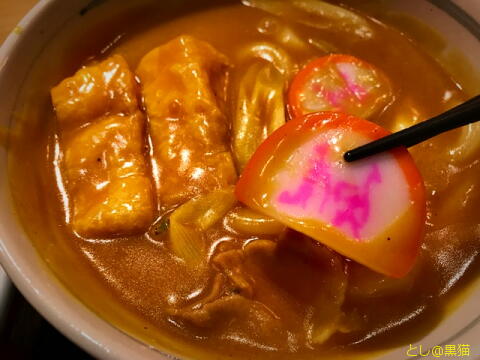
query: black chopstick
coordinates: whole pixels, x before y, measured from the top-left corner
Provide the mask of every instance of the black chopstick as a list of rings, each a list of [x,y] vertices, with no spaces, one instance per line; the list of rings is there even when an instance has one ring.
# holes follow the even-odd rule
[[[476,122],[480,120],[480,94],[464,103],[445,112],[431,119],[425,121],[367,144],[346,152],[344,156],[345,161],[351,162],[389,150],[400,146],[409,147],[424,141],[444,132],[466,125]]]

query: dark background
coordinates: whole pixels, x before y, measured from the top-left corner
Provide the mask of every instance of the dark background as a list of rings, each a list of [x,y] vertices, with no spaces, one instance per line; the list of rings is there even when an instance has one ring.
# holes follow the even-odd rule
[[[67,339],[48,323],[23,297],[12,285],[6,309],[5,321],[0,326],[0,359],[8,360],[53,359],[78,360],[89,360],[94,359]]]

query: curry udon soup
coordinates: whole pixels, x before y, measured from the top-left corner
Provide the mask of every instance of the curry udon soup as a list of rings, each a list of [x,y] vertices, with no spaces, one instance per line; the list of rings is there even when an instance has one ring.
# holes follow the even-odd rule
[[[373,270],[375,263],[359,263],[326,246],[328,233],[313,239],[282,221],[238,201],[233,188],[263,140],[298,116],[317,111],[337,111],[362,117],[390,131],[396,131],[453,107],[468,98],[461,85],[404,33],[354,9],[314,0],[296,1],[244,0],[243,4],[218,4],[164,22],[153,6],[110,23],[112,29],[101,36],[120,39],[97,53],[98,45],[87,39],[82,51],[73,51],[64,68],[59,68],[55,83],[42,85],[51,92],[46,105],[24,110],[26,115],[40,112],[41,123],[23,127],[19,140],[12,142],[10,172],[21,217],[41,255],[62,282],[91,309],[126,332],[156,346],[204,358],[315,359],[337,355],[343,358],[416,340],[436,325],[459,282],[477,260],[480,215],[474,208],[480,199],[478,184],[480,137],[477,125],[449,132],[409,149],[425,185],[426,217],[422,222],[421,245],[404,275],[391,277]],[[394,208],[398,183],[382,193]],[[294,92],[299,74],[307,72],[302,88]],[[262,182],[248,184],[261,192]],[[393,262],[404,260],[386,252]]]

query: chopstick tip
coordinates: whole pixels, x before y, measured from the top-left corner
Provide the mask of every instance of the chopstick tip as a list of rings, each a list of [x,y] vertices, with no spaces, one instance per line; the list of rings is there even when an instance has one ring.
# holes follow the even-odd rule
[[[350,162],[354,161],[354,158],[352,154],[352,151],[348,151],[344,153],[343,157],[346,162]]]

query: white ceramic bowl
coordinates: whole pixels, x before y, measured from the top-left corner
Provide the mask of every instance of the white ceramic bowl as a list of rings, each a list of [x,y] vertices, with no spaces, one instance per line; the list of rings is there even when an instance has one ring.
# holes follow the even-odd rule
[[[155,349],[136,340],[110,325],[92,312],[75,298],[55,279],[36,252],[17,219],[12,201],[7,171],[7,150],[0,147],[0,256],[1,264],[20,291],[39,312],[64,334],[95,357],[105,359],[165,359],[174,357],[164,351]],[[11,126],[13,111],[23,83],[28,81],[29,70],[44,48],[62,40],[60,35],[70,29],[79,33],[102,21],[102,13],[91,5],[101,2],[103,8],[129,1],[79,0],[41,0],[20,23],[16,31],[10,35],[0,50],[0,126]],[[391,0],[391,6],[421,20],[437,30],[451,44],[444,51],[445,67],[450,67],[447,60],[449,51],[461,51],[470,62],[475,73],[480,74],[480,1],[476,0]],[[425,349],[438,344],[469,344],[471,356],[461,358],[480,359],[480,284],[473,284],[466,299],[429,334],[417,343]],[[401,347],[381,356],[381,359],[408,359],[406,351],[409,347]],[[163,0],[166,6],[179,3],[175,0]],[[91,9],[86,16],[80,16],[81,9]],[[479,92],[479,88],[473,85],[469,92]],[[129,5],[140,3],[140,0],[131,0]],[[174,356],[185,356],[181,350]],[[196,0],[182,2],[188,4]],[[466,74],[453,74],[460,77]]]

